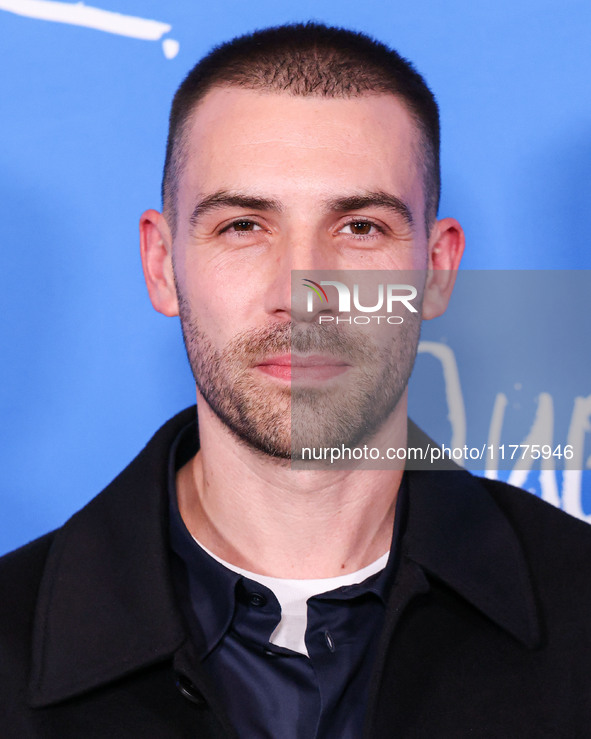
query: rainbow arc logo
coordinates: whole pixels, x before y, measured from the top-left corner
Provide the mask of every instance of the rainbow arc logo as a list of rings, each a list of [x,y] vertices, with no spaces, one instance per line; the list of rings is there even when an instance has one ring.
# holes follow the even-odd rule
[[[321,302],[328,302],[328,297],[325,291],[322,286],[318,283],[310,279],[306,278],[301,278],[304,285],[311,290],[320,298]]]

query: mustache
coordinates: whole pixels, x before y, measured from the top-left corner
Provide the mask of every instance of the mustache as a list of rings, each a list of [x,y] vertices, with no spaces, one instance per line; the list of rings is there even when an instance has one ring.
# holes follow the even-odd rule
[[[323,324],[305,324],[292,322],[272,325],[243,332],[235,337],[224,352],[234,357],[238,356],[254,364],[273,354],[297,353],[301,354],[322,353],[353,361],[362,361],[372,350],[372,344],[368,337],[349,328],[344,330],[337,325]]]

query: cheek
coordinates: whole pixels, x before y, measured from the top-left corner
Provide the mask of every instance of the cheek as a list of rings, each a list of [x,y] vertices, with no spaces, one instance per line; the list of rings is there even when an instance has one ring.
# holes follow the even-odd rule
[[[191,313],[200,329],[209,336],[212,342],[218,346],[224,346],[237,335],[261,326],[261,309],[252,290],[245,289],[239,284],[229,282],[226,286],[214,286],[211,282],[198,285],[194,283],[188,299],[191,307]]]
[[[217,314],[223,326],[229,326],[231,334],[235,334],[251,329],[259,327],[264,320],[264,296],[254,277],[254,282],[250,280],[244,281],[228,282],[228,288],[224,290],[224,300],[222,305],[218,306]]]

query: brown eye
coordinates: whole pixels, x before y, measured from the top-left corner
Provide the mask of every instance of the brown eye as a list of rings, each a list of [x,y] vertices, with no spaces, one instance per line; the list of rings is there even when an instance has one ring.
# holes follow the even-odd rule
[[[352,233],[359,235],[367,235],[371,232],[372,224],[364,221],[359,221],[357,222],[352,222],[350,225]]]
[[[381,230],[377,225],[370,221],[362,220],[358,220],[356,221],[350,221],[342,227],[341,231],[355,236],[368,236],[373,235]]]
[[[241,221],[237,221],[232,224],[232,228],[236,231],[253,231],[256,225],[254,222],[247,220],[243,220]]]

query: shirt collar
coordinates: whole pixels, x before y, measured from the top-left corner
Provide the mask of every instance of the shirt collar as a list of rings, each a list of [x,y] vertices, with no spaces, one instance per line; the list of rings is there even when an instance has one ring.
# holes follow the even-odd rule
[[[184,564],[185,568],[176,568],[175,580],[177,589],[199,653],[204,656],[214,649],[229,629],[235,613],[236,586],[243,583],[247,591],[260,588],[257,582],[229,569],[213,558],[195,541],[186,527],[178,507],[176,487],[176,472],[199,450],[195,426],[191,425],[180,432],[171,448],[168,461],[168,489],[170,512],[170,538],[171,548]],[[397,541],[400,531],[399,521],[403,520],[402,508],[406,506],[406,484],[403,476],[398,496],[394,530],[388,561],[385,568],[362,582],[342,587],[317,596],[321,600],[349,600],[373,592],[385,605],[392,580],[395,576]],[[199,623],[195,622],[190,604],[197,604],[199,613]],[[190,602],[185,598],[188,591]]]
[[[237,573],[225,567],[210,556],[196,543],[187,528],[179,511],[176,490],[176,472],[198,451],[198,440],[195,426],[191,425],[180,432],[171,448],[168,460],[168,494],[170,517],[170,546],[179,559],[178,566],[173,571],[176,588],[198,653],[202,656],[212,651],[229,628],[234,614],[236,586],[243,578]],[[200,617],[197,624],[192,612],[193,604],[198,604]]]

